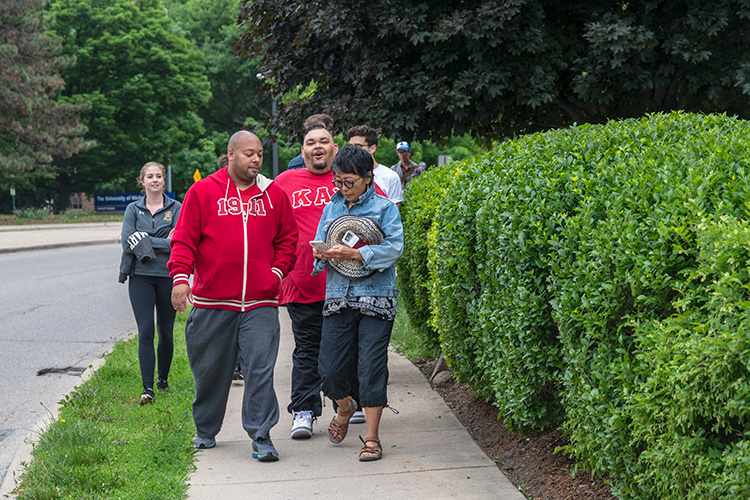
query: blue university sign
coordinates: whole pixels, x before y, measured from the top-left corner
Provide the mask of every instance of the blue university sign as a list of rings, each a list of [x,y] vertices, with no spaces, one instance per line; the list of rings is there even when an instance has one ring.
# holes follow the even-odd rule
[[[137,193],[122,193],[100,194],[95,194],[95,211],[124,211],[127,205],[138,199],[144,195],[144,193],[141,192]],[[169,197],[175,199],[175,192],[164,192]]]

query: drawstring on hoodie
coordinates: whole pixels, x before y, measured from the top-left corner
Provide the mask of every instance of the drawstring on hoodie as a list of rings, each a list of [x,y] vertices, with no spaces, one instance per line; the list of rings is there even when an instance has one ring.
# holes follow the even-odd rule
[[[240,202],[240,207],[243,207],[241,210],[244,225],[247,225],[248,217],[248,210],[245,210],[243,206],[241,194],[239,188],[235,185],[237,192],[237,197]],[[226,185],[224,198],[225,206],[229,207],[228,198],[228,194],[230,183],[230,179],[228,176]]]
[[[248,205],[247,210],[244,206],[244,205],[239,187],[235,185],[237,191],[237,195],[241,209],[243,219],[243,223],[246,227],[248,222],[249,214],[250,210]]]
[[[230,181],[230,179],[231,178],[227,177],[227,182],[225,190],[224,201],[225,206],[229,207],[228,206],[228,193]]]

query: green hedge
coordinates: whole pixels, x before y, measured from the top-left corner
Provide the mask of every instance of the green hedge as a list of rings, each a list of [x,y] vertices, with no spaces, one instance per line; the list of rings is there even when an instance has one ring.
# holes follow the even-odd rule
[[[428,259],[430,302],[433,316],[432,325],[439,333],[440,345],[448,363],[457,379],[466,382],[484,397],[491,397],[489,390],[490,382],[485,366],[474,362],[482,354],[476,312],[477,300],[481,292],[477,278],[475,207],[486,189],[480,182],[485,179],[477,166],[465,167],[465,164],[457,164],[453,184],[441,201],[436,217],[428,235],[429,252]],[[405,239],[406,247],[412,243]]]
[[[428,234],[436,214],[438,206],[436,202],[445,197],[447,191],[452,183],[453,164],[428,170],[430,175],[422,175],[411,181],[404,193],[405,200],[402,205],[401,214],[403,220],[410,222],[404,225],[404,239],[410,243],[405,247],[398,264],[397,282],[402,294],[404,305],[413,329],[417,331],[424,345],[433,351],[439,352],[439,343],[437,331],[430,325],[429,288],[429,276],[427,271],[428,241]]]
[[[566,449],[585,469],[608,475],[623,498],[720,498],[750,486],[746,412],[750,404],[750,391],[742,384],[748,373],[745,329],[727,329],[722,340],[714,338],[712,323],[727,325],[743,308],[737,294],[721,299],[715,298],[727,290],[714,258],[734,264],[731,282],[744,291],[749,257],[739,250],[750,199],[750,125],[728,117],[675,113],[532,135],[502,144],[490,154],[452,166],[452,176],[440,169],[440,192],[413,191],[404,204],[406,247],[415,244],[407,235],[428,233],[427,270],[419,264],[425,249],[411,257],[409,281],[429,284],[432,321],[453,374],[496,403],[506,423],[516,430],[539,431],[562,425],[571,440]],[[705,351],[711,361],[701,378],[685,365]],[[735,240],[716,238],[707,246],[706,239],[730,227],[741,235]],[[729,315],[706,306],[713,298],[731,302]],[[687,391],[694,397],[680,396],[682,418],[672,415],[673,397]],[[408,211],[413,203],[428,217],[417,222]],[[405,291],[424,315],[424,297]],[[690,373],[690,388],[677,385],[683,373]],[[692,339],[688,343],[664,341],[669,336]],[[728,387],[722,393],[715,389],[719,381]],[[740,357],[732,363],[729,348]]]
[[[636,391],[627,396],[623,411],[632,423],[631,447],[640,451],[638,471],[629,481],[629,488],[644,497],[659,498],[744,498],[750,489],[750,315],[750,224],[730,216],[723,216],[715,220],[709,219],[697,224],[698,264],[681,284],[678,297],[674,302],[677,313],[665,319],[645,322],[637,328],[640,351],[637,361],[646,375]]]
[[[633,424],[624,408],[628,396],[639,391],[649,368],[638,361],[643,348],[637,341],[639,323],[667,318],[676,312],[674,303],[686,274],[697,265],[696,225],[702,221],[703,214],[728,213],[744,215],[749,185],[736,174],[743,172],[750,147],[748,123],[723,117],[673,114],[591,128],[584,134],[586,143],[595,144],[597,167],[585,189],[587,195],[575,214],[566,221],[565,230],[555,247],[554,314],[563,348],[563,404],[566,416],[565,428],[571,440],[568,450],[588,469],[609,474],[622,483],[638,475],[641,465],[639,444],[632,439]]]

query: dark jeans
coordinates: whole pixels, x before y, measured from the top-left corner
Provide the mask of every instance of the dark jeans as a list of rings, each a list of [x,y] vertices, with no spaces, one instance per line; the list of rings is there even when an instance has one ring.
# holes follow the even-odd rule
[[[318,361],[323,321],[322,311],[323,301],[309,303],[287,303],[286,307],[292,322],[292,326],[295,342],[293,356],[291,401],[287,408],[288,411],[312,411],[315,416],[320,416],[322,412],[322,400],[320,394],[321,379],[318,370]]]
[[[393,322],[371,316],[364,315],[357,309],[344,309],[339,312],[324,318],[319,361],[319,370],[322,380],[322,389],[325,395],[334,400],[341,399],[353,394],[355,388],[352,382],[351,370],[352,364],[356,362],[359,397],[358,401],[362,407],[387,406],[387,385],[388,379],[387,354]]]
[[[129,279],[129,296],[137,324],[139,341],[138,348],[139,362],[143,388],[154,388],[154,368],[158,358],[158,378],[167,381],[172,361],[174,348],[173,339],[173,328],[176,312],[171,303],[172,279],[168,277],[159,277],[135,275]],[[156,310],[156,322],[158,334],[158,346],[155,356],[154,347],[155,326],[154,321],[154,310]]]

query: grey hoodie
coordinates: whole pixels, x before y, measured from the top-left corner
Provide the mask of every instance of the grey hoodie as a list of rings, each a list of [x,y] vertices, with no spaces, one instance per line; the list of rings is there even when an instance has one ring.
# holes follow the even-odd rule
[[[164,195],[164,207],[152,215],[146,207],[144,196],[128,205],[123,218],[122,235],[123,256],[133,255],[127,240],[130,235],[137,231],[148,233],[156,258],[144,261],[136,259],[129,276],[134,274],[148,276],[169,277],[167,266],[170,254],[170,241],[167,237],[172,229],[176,224],[181,208],[181,203]]]

